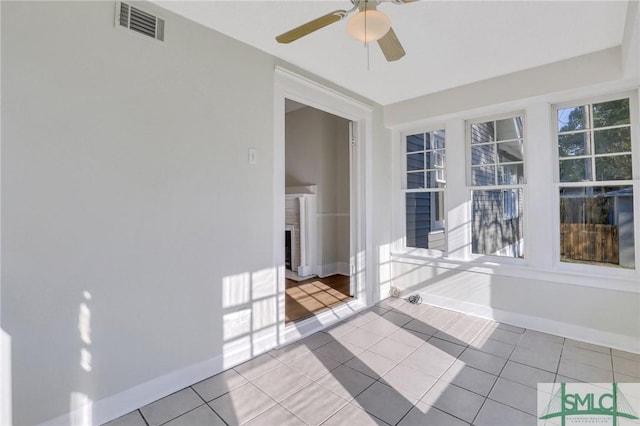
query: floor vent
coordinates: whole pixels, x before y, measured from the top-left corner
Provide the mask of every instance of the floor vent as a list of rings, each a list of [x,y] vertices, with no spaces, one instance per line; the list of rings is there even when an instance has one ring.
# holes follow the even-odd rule
[[[123,2],[118,2],[119,9],[117,15],[117,25],[137,32],[150,37],[163,41],[164,39],[164,29],[165,23],[163,19]]]

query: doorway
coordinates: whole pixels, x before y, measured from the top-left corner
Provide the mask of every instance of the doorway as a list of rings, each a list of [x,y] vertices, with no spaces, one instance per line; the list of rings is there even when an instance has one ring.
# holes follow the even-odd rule
[[[353,299],[351,280],[351,240],[350,236],[351,160],[351,121],[293,100],[285,99],[285,214],[284,221],[285,243],[285,322],[289,323],[311,317],[322,311],[329,310]]]
[[[274,72],[274,114],[273,187],[274,191],[273,240],[274,268],[278,292],[278,342],[282,344],[321,329],[334,322],[352,315],[379,299],[379,288],[369,284],[369,279],[377,273],[370,256],[376,249],[365,235],[371,235],[372,195],[371,139],[373,131],[373,111],[372,107],[276,65]],[[285,305],[286,275],[285,270],[285,241],[284,220],[286,199],[285,172],[285,98],[349,120],[352,124],[350,130],[350,182],[349,207],[350,268],[349,275],[351,300],[302,320],[286,324]],[[314,192],[314,187],[302,189]],[[314,197],[309,197],[309,203],[314,203]],[[310,245],[308,250],[313,250],[314,246]]]

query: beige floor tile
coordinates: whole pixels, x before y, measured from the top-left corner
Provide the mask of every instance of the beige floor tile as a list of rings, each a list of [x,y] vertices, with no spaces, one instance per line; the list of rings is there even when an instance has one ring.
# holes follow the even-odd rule
[[[282,406],[291,412],[310,426],[315,426],[320,424],[333,415],[340,409],[347,404],[347,401],[333,393],[327,389],[315,383],[311,384],[282,402]]]
[[[369,351],[366,351],[355,357],[343,364],[358,371],[372,378],[377,379],[392,369],[397,363],[397,362],[377,354]]]
[[[115,419],[103,425],[104,426],[147,426],[147,424],[137,409],[134,411],[129,413],[125,415]]]
[[[372,378],[356,370],[342,364],[329,374],[325,375],[316,382],[317,383],[324,387],[346,400],[351,400],[364,391],[368,387],[376,381]]]
[[[347,342],[341,342],[335,341],[322,346],[314,351],[315,352],[329,357],[339,362],[339,363],[343,363],[365,351],[365,349]]]
[[[142,414],[150,426],[158,425],[162,424],[187,412],[192,410],[197,407],[205,403],[192,388],[186,388],[182,390],[140,408]]]
[[[516,347],[509,360],[511,360],[540,369],[555,373],[557,369],[560,358],[560,351],[556,351],[555,348],[547,349],[541,347],[534,350],[522,347]]]
[[[409,400],[394,389],[380,382],[376,382],[356,398],[354,403],[366,411],[388,423],[394,425],[412,408],[417,399]]]
[[[228,425],[236,425],[245,423],[277,404],[275,401],[250,382],[210,402],[209,405]]]
[[[558,370],[558,374],[564,376],[572,378],[587,383],[608,383],[613,381],[613,374],[611,369],[607,370],[568,360],[562,358]]]
[[[454,384],[458,386],[484,396],[487,396],[497,379],[497,376],[469,366],[457,359],[453,364],[440,378],[443,381]]]
[[[612,357],[610,354],[602,353],[574,346],[565,345],[565,346],[562,352],[562,359],[565,359],[578,362],[599,368],[612,370]]]
[[[380,380],[382,383],[386,384],[394,389],[399,393],[409,400],[416,400],[421,398],[431,387],[438,379],[437,378],[402,365],[397,365],[383,376]]]
[[[537,419],[536,417],[521,411],[497,402],[491,400],[487,400],[478,414],[474,422],[474,426],[512,426],[516,425],[521,426],[537,426]]]
[[[249,380],[253,380],[283,365],[283,364],[268,354],[263,354],[235,367],[234,370]]]
[[[399,362],[415,350],[415,348],[405,344],[387,338],[371,346],[368,350],[370,351],[386,357],[395,361]]]
[[[469,424],[436,408],[419,401],[401,421],[397,426],[423,426],[427,425],[442,426],[465,426]]]
[[[488,397],[493,400],[528,413],[535,416],[537,408],[537,389],[536,389],[499,377]]]
[[[348,404],[342,408],[323,424],[323,426],[343,426],[347,425],[360,426],[387,426],[388,424],[380,419],[352,404]]]
[[[276,405],[266,411],[244,425],[248,426],[300,426],[304,426],[304,422],[280,405]]]
[[[289,366],[310,379],[314,381],[327,374],[340,365],[339,362],[327,356],[317,352],[312,352],[312,353],[299,357],[287,364]]]
[[[512,361],[508,361],[501,374],[502,377],[537,390],[537,383],[553,383],[555,378],[555,374],[544,370],[539,369]]]
[[[247,383],[246,379],[234,370],[231,369],[192,385],[192,388],[207,402],[212,400],[234,389]]]
[[[460,356],[459,359],[469,366],[473,367],[494,375],[498,375],[508,360],[476,350],[468,347]]]
[[[470,391],[443,381],[437,381],[420,401],[426,404],[435,407],[441,410],[465,421],[471,423],[482,406],[485,399],[484,397]]]
[[[282,366],[260,377],[252,382],[257,387],[277,402],[280,402],[299,390],[311,383],[311,380],[302,374],[287,366]]]
[[[207,405],[205,404],[164,424],[166,426],[226,426],[225,422]]]

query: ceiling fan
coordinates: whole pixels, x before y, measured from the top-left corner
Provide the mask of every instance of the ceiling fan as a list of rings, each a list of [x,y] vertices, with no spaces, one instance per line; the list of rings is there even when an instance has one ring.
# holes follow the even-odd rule
[[[348,10],[337,10],[310,21],[284,33],[277,36],[276,41],[280,43],[288,44],[315,31],[337,22],[358,11],[347,23],[347,31],[354,39],[367,43],[373,41],[377,42],[387,61],[396,61],[404,56],[405,52],[392,27],[389,18],[375,8],[384,0],[351,0],[353,7]],[[390,0],[396,4],[410,3],[418,0]]]

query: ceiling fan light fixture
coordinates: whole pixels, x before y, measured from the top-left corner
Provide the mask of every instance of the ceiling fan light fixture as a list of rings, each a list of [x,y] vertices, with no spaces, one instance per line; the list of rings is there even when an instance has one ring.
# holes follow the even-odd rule
[[[369,42],[376,41],[385,36],[391,27],[390,19],[383,13],[374,9],[366,9],[359,12],[348,20],[347,25],[347,33],[356,40],[363,42]]]

